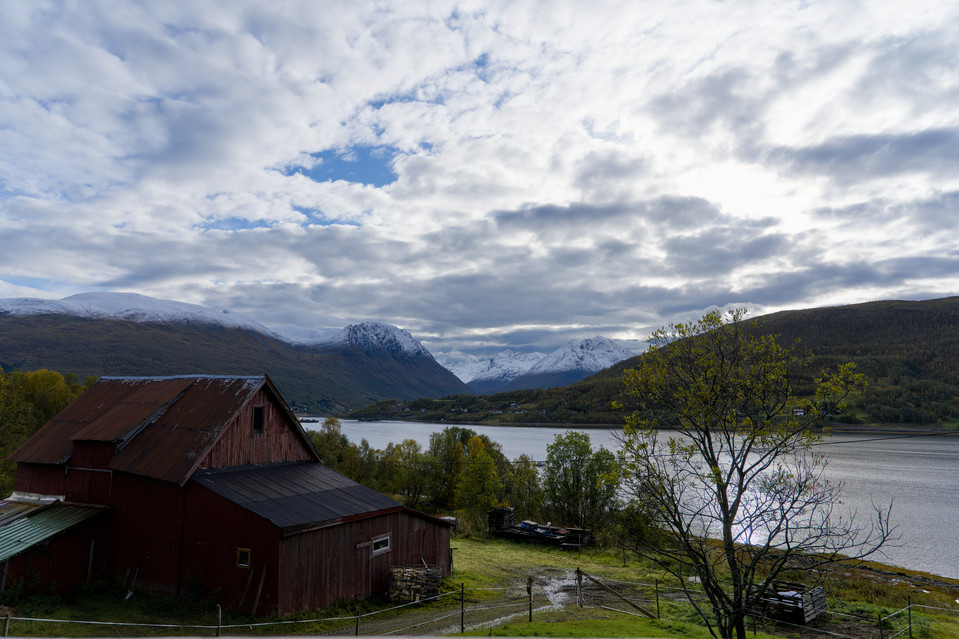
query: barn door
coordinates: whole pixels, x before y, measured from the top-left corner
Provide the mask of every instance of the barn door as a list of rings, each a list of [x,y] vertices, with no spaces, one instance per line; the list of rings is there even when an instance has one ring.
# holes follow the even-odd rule
[[[354,573],[353,596],[363,598],[368,597],[371,593],[371,542],[356,545],[356,552],[354,562]]]

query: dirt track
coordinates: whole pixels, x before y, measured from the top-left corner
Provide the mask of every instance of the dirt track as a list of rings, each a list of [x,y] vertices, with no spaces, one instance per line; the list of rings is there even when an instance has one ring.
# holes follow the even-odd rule
[[[440,601],[404,609],[402,613],[360,617],[359,635],[451,635],[461,631],[460,593],[445,594]],[[530,609],[525,578],[517,578],[500,589],[486,592],[482,600],[466,596],[463,615],[463,624],[467,630],[496,627],[506,623],[527,621]],[[820,617],[805,627],[758,623],[758,629],[770,634],[807,639],[835,636],[856,639],[872,639],[880,635],[875,618],[829,613]],[[577,582],[574,570],[546,569],[534,576],[532,609],[534,620],[545,611],[577,606]],[[937,590],[959,599],[959,583],[936,579],[930,576],[912,575],[869,567],[858,567],[838,576],[864,578],[885,585],[906,585],[916,592]],[[595,610],[597,618],[608,618],[610,608],[636,613],[626,602],[586,581],[583,586],[584,610],[582,614],[590,615],[590,610]],[[609,582],[617,592],[653,612],[657,609],[654,595],[647,586]],[[682,592],[661,588],[660,602],[687,605]],[[352,636],[357,630],[355,624],[346,624],[327,635]]]

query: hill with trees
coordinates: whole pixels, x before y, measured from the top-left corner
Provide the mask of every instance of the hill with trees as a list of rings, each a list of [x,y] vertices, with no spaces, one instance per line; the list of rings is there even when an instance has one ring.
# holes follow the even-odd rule
[[[387,397],[408,399],[470,392],[467,386],[439,364],[424,350],[420,354],[369,341],[324,345],[291,344],[258,331],[199,322],[144,322],[110,318],[91,318],[60,314],[0,315],[0,368],[27,371],[45,368],[80,377],[122,375],[151,376],[186,374],[269,375],[295,410],[311,412],[339,412]]]
[[[782,345],[793,345],[810,353],[807,363],[809,388],[817,371],[841,363],[852,362],[868,381],[864,393],[850,401],[850,411],[840,419],[850,422],[921,425],[956,425],[959,420],[959,296],[925,301],[882,301],[843,306],[781,312],[757,318],[751,330],[779,335]],[[623,372],[637,364],[642,355],[619,363],[573,385],[546,389],[508,392],[484,396],[453,396],[435,400],[419,399],[413,402],[381,401],[348,414],[353,417],[402,418],[455,422],[559,423],[580,424],[623,424],[623,411],[613,409],[613,401],[629,402],[622,395]]]

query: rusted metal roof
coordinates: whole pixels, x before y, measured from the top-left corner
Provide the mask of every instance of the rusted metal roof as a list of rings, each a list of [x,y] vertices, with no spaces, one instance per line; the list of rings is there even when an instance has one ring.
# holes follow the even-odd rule
[[[265,377],[240,377],[236,378],[206,377],[197,379],[168,406],[167,410],[116,454],[110,465],[112,469],[183,484],[204,455],[213,445],[225,426],[265,381]]]
[[[201,470],[192,475],[193,480],[232,502],[272,522],[281,529],[315,525],[405,509],[399,502],[347,478],[318,462],[293,463]]]
[[[28,515],[44,507],[49,504],[18,501],[11,499],[0,500],[0,527],[4,526]]]
[[[180,378],[162,379],[137,378],[133,379],[116,379],[117,394],[104,409],[93,414],[91,422],[72,436],[71,440],[86,440],[106,442],[121,442],[131,438],[138,430],[155,421],[195,380],[191,378]]]
[[[49,464],[63,464],[69,459],[72,448],[72,437],[87,427],[107,410],[115,405],[132,391],[134,385],[127,383],[122,384],[100,380],[43,426],[20,447],[8,457],[9,461]]]
[[[105,510],[101,508],[70,505],[58,503],[41,508],[30,508],[20,511],[21,516],[9,521],[0,528],[0,563],[45,540],[78,524]]]
[[[264,384],[270,387],[280,405],[286,406],[267,377],[177,376],[166,377],[103,378],[44,426],[7,459],[16,462],[63,464],[69,459],[73,441],[86,440],[117,443],[117,451],[110,465],[112,469],[183,484],[225,427],[252,395]]]

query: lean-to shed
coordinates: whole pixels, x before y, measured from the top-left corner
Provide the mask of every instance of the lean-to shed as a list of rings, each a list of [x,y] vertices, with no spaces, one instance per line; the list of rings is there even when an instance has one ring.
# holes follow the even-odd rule
[[[40,562],[55,563],[46,573],[69,574],[70,579],[51,579],[63,590],[100,577],[116,579],[136,588],[172,594],[215,594],[225,606],[237,610],[286,614],[327,605],[336,599],[366,597],[386,590],[390,565],[429,563],[449,572],[449,525],[444,521],[410,509],[325,467],[319,460],[308,437],[268,377],[178,376],[164,378],[103,378],[35,434],[8,458],[18,464],[14,495],[0,504],[0,549],[14,522],[44,516],[60,523],[53,534],[3,557],[4,585],[34,573]],[[70,518],[52,511],[68,507],[82,509]],[[11,512],[5,526],[3,513]]]

